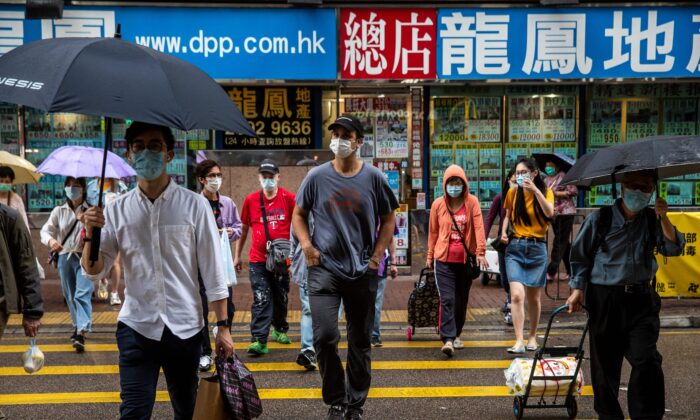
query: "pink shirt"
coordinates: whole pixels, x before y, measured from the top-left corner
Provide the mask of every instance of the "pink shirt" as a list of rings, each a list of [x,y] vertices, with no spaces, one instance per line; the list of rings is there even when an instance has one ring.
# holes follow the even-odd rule
[[[553,176],[545,176],[545,184],[555,193],[555,199],[554,205],[555,215],[569,215],[576,214],[576,208],[574,203],[574,199],[578,194],[577,187],[572,185],[566,186],[560,186],[561,182],[567,173],[560,171],[559,173]],[[568,192],[568,198],[559,198],[556,194],[560,192]]]

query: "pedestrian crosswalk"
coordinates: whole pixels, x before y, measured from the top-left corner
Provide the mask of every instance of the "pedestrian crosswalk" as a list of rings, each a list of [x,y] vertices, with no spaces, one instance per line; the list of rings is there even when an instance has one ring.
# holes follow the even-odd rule
[[[440,351],[441,344],[433,330],[427,329],[410,341],[406,340],[404,323],[383,324],[383,346],[372,350],[373,383],[367,404],[370,415],[373,406],[375,415],[367,418],[399,418],[391,415],[383,415],[386,410],[401,407],[401,418],[472,418],[466,415],[449,416],[439,412],[445,407],[455,407],[467,413],[476,405],[490,414],[482,418],[510,418],[512,414],[512,398],[504,384],[503,371],[513,360],[504,350],[512,344],[511,333],[504,331],[465,332],[463,339],[466,348],[457,352],[454,358],[448,359]],[[77,419],[116,416],[120,400],[118,352],[113,331],[115,324],[102,323],[100,331],[89,336],[85,354],[77,354],[68,341],[70,327],[56,318],[53,329],[40,337],[39,344],[46,357],[46,366],[34,376],[25,373],[19,362],[19,355],[28,349],[26,339],[18,334],[11,334],[0,341],[0,405],[6,413],[21,413],[20,418],[40,418],[48,407],[61,418]],[[295,342],[290,345],[269,342],[270,354],[261,358],[249,357],[244,351],[249,338],[242,324],[235,325],[233,337],[240,357],[254,374],[261,398],[265,401],[266,418],[321,418],[324,409],[318,372],[309,372],[294,362],[299,349],[298,324],[293,323],[290,335]],[[168,394],[162,380],[156,395],[156,418],[172,418]],[[590,399],[593,390],[585,385],[581,399],[590,401],[581,408],[592,415]],[[90,417],[69,414],[80,407],[89,407]],[[577,331],[558,331],[566,339],[581,335]],[[339,346],[341,352],[348,348],[344,336]]]

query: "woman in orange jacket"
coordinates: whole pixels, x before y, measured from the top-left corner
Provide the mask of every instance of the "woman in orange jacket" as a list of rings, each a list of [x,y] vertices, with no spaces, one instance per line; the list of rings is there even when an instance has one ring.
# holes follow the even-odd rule
[[[486,245],[483,227],[483,219],[478,198],[469,194],[468,181],[462,168],[453,164],[445,171],[443,186],[445,195],[435,200],[431,207],[430,215],[427,259],[426,266],[435,270],[435,276],[441,302],[440,335],[443,343],[442,352],[449,357],[454,356],[454,348],[464,348],[463,344],[459,338],[466,320],[469,292],[473,279],[468,274],[469,269],[468,260],[469,255],[475,256],[479,266],[488,267],[485,255]]]

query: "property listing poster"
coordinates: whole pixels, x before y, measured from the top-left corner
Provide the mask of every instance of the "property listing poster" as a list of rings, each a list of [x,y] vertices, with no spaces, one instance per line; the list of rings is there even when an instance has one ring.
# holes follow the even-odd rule
[[[0,104],[0,150],[16,155],[20,155],[19,139],[18,116],[17,106],[9,104]]]
[[[461,97],[442,97],[433,99],[433,115],[431,120],[433,136],[432,143],[442,143],[446,142],[453,143],[460,143],[466,141],[466,111],[465,98]]]
[[[397,249],[409,249],[409,218],[408,205],[402,204],[399,209],[396,210],[395,215],[395,221],[398,232],[395,236]],[[404,264],[398,264],[401,265],[406,265]]]
[[[693,205],[694,193],[694,183],[685,181],[666,181],[659,184],[661,198],[665,199],[669,205],[676,206],[689,206]]]
[[[646,137],[658,135],[658,101],[627,101],[626,124],[626,142],[637,140]]]
[[[501,126],[502,102],[500,97],[475,97],[469,99],[467,103],[467,137],[470,142],[501,142]]]
[[[590,116],[589,137],[588,147],[607,146],[621,143],[622,129],[622,102],[600,99],[600,100],[591,100],[590,107],[591,112]]]
[[[496,177],[500,176],[502,168],[501,162],[502,154],[501,143],[494,144],[479,144],[479,177]]]
[[[698,119],[697,108],[697,99],[685,98],[687,99],[668,99],[664,101],[664,112],[663,135],[697,135],[697,123]]]
[[[477,180],[479,175],[478,160],[478,146],[475,144],[459,144],[455,146],[455,163],[464,169],[466,175],[469,180]]]
[[[526,157],[528,157],[530,153],[528,145],[526,144],[509,143],[505,145],[506,149],[505,156],[506,160],[504,169],[506,173],[515,166],[519,159]]]
[[[541,119],[541,101],[539,97],[509,97],[509,118],[508,122],[509,128],[509,142],[537,142],[542,140]]]
[[[482,208],[489,208],[491,205],[495,196],[502,191],[502,180],[500,176],[494,176],[492,177],[483,177],[479,179],[479,193],[478,197]]]
[[[572,159],[576,161],[577,151],[576,143],[568,142],[554,142],[553,147],[554,153],[560,153],[567,156]]]
[[[543,137],[545,141],[566,142],[575,142],[576,138],[576,104],[575,97],[571,96],[559,96],[555,97],[543,97],[543,123],[542,123]]]
[[[408,123],[407,100],[403,97],[387,97],[385,98],[374,98],[373,102],[375,114],[375,132],[376,158],[385,159],[407,159],[409,155],[408,132]]]
[[[552,153],[552,143],[534,143],[529,145],[529,156],[532,156],[532,154],[539,153]]]
[[[446,168],[450,166],[454,160],[453,157],[453,146],[447,143],[431,144],[431,177],[437,177],[442,176]]]

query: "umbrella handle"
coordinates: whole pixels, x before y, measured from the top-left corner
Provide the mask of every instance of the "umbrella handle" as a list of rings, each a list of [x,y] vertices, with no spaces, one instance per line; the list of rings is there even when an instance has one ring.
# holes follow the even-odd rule
[[[90,251],[89,260],[91,262],[91,266],[94,265],[94,262],[98,261],[100,253],[101,233],[101,228],[97,227],[93,227],[92,230]]]

